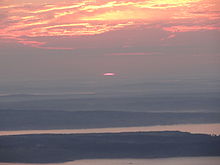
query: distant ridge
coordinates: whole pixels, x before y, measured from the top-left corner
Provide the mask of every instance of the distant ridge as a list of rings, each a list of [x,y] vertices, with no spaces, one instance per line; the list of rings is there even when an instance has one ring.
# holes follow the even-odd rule
[[[220,113],[214,112],[210,113],[196,112],[184,112],[180,113],[170,112],[155,112],[157,113],[149,112],[131,112],[109,111],[65,111],[43,110],[35,111],[29,110],[0,110],[0,131],[9,130],[37,130],[60,129],[67,129],[96,128],[119,127],[126,127],[147,126],[160,125],[183,124],[197,124],[216,123],[220,123]]]

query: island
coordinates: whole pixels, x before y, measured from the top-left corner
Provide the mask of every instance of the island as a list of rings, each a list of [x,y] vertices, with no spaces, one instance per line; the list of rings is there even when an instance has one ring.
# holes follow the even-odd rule
[[[58,163],[77,160],[86,159],[113,158],[159,158],[174,157],[197,156],[220,156],[220,136],[203,134],[192,134],[187,132],[171,131],[162,131],[160,132],[138,132],[116,133],[101,133],[79,134],[40,134],[20,135],[0,136],[0,162],[30,163]]]

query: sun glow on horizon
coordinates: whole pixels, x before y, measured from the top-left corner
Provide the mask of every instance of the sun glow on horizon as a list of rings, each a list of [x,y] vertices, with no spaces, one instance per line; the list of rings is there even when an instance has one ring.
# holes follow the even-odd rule
[[[115,76],[116,74],[112,72],[107,72],[109,73],[105,73],[102,75],[107,76]]]

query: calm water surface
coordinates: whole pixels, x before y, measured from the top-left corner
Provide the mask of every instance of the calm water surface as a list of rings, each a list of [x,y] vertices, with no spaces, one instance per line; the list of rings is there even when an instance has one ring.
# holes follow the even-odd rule
[[[100,159],[86,160],[82,160],[70,162],[63,163],[43,164],[26,164],[6,163],[0,163],[0,165],[219,165],[220,161],[220,157],[187,157],[183,158],[173,158],[153,159]]]

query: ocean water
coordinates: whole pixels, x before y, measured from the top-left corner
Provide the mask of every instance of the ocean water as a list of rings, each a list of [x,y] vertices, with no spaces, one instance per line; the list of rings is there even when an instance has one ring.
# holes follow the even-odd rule
[[[97,160],[99,159],[93,160],[84,160],[66,163],[62,164],[65,165],[127,165],[131,164],[136,165],[219,165],[220,159],[220,157],[187,157],[185,158],[175,158],[157,159],[109,159]]]
[[[171,158],[151,159],[99,159],[85,160],[81,160],[70,162],[62,163],[42,164],[34,164],[26,163],[28,164],[12,163],[0,163],[0,165],[219,165],[220,159],[220,157],[182,157],[178,158]]]

